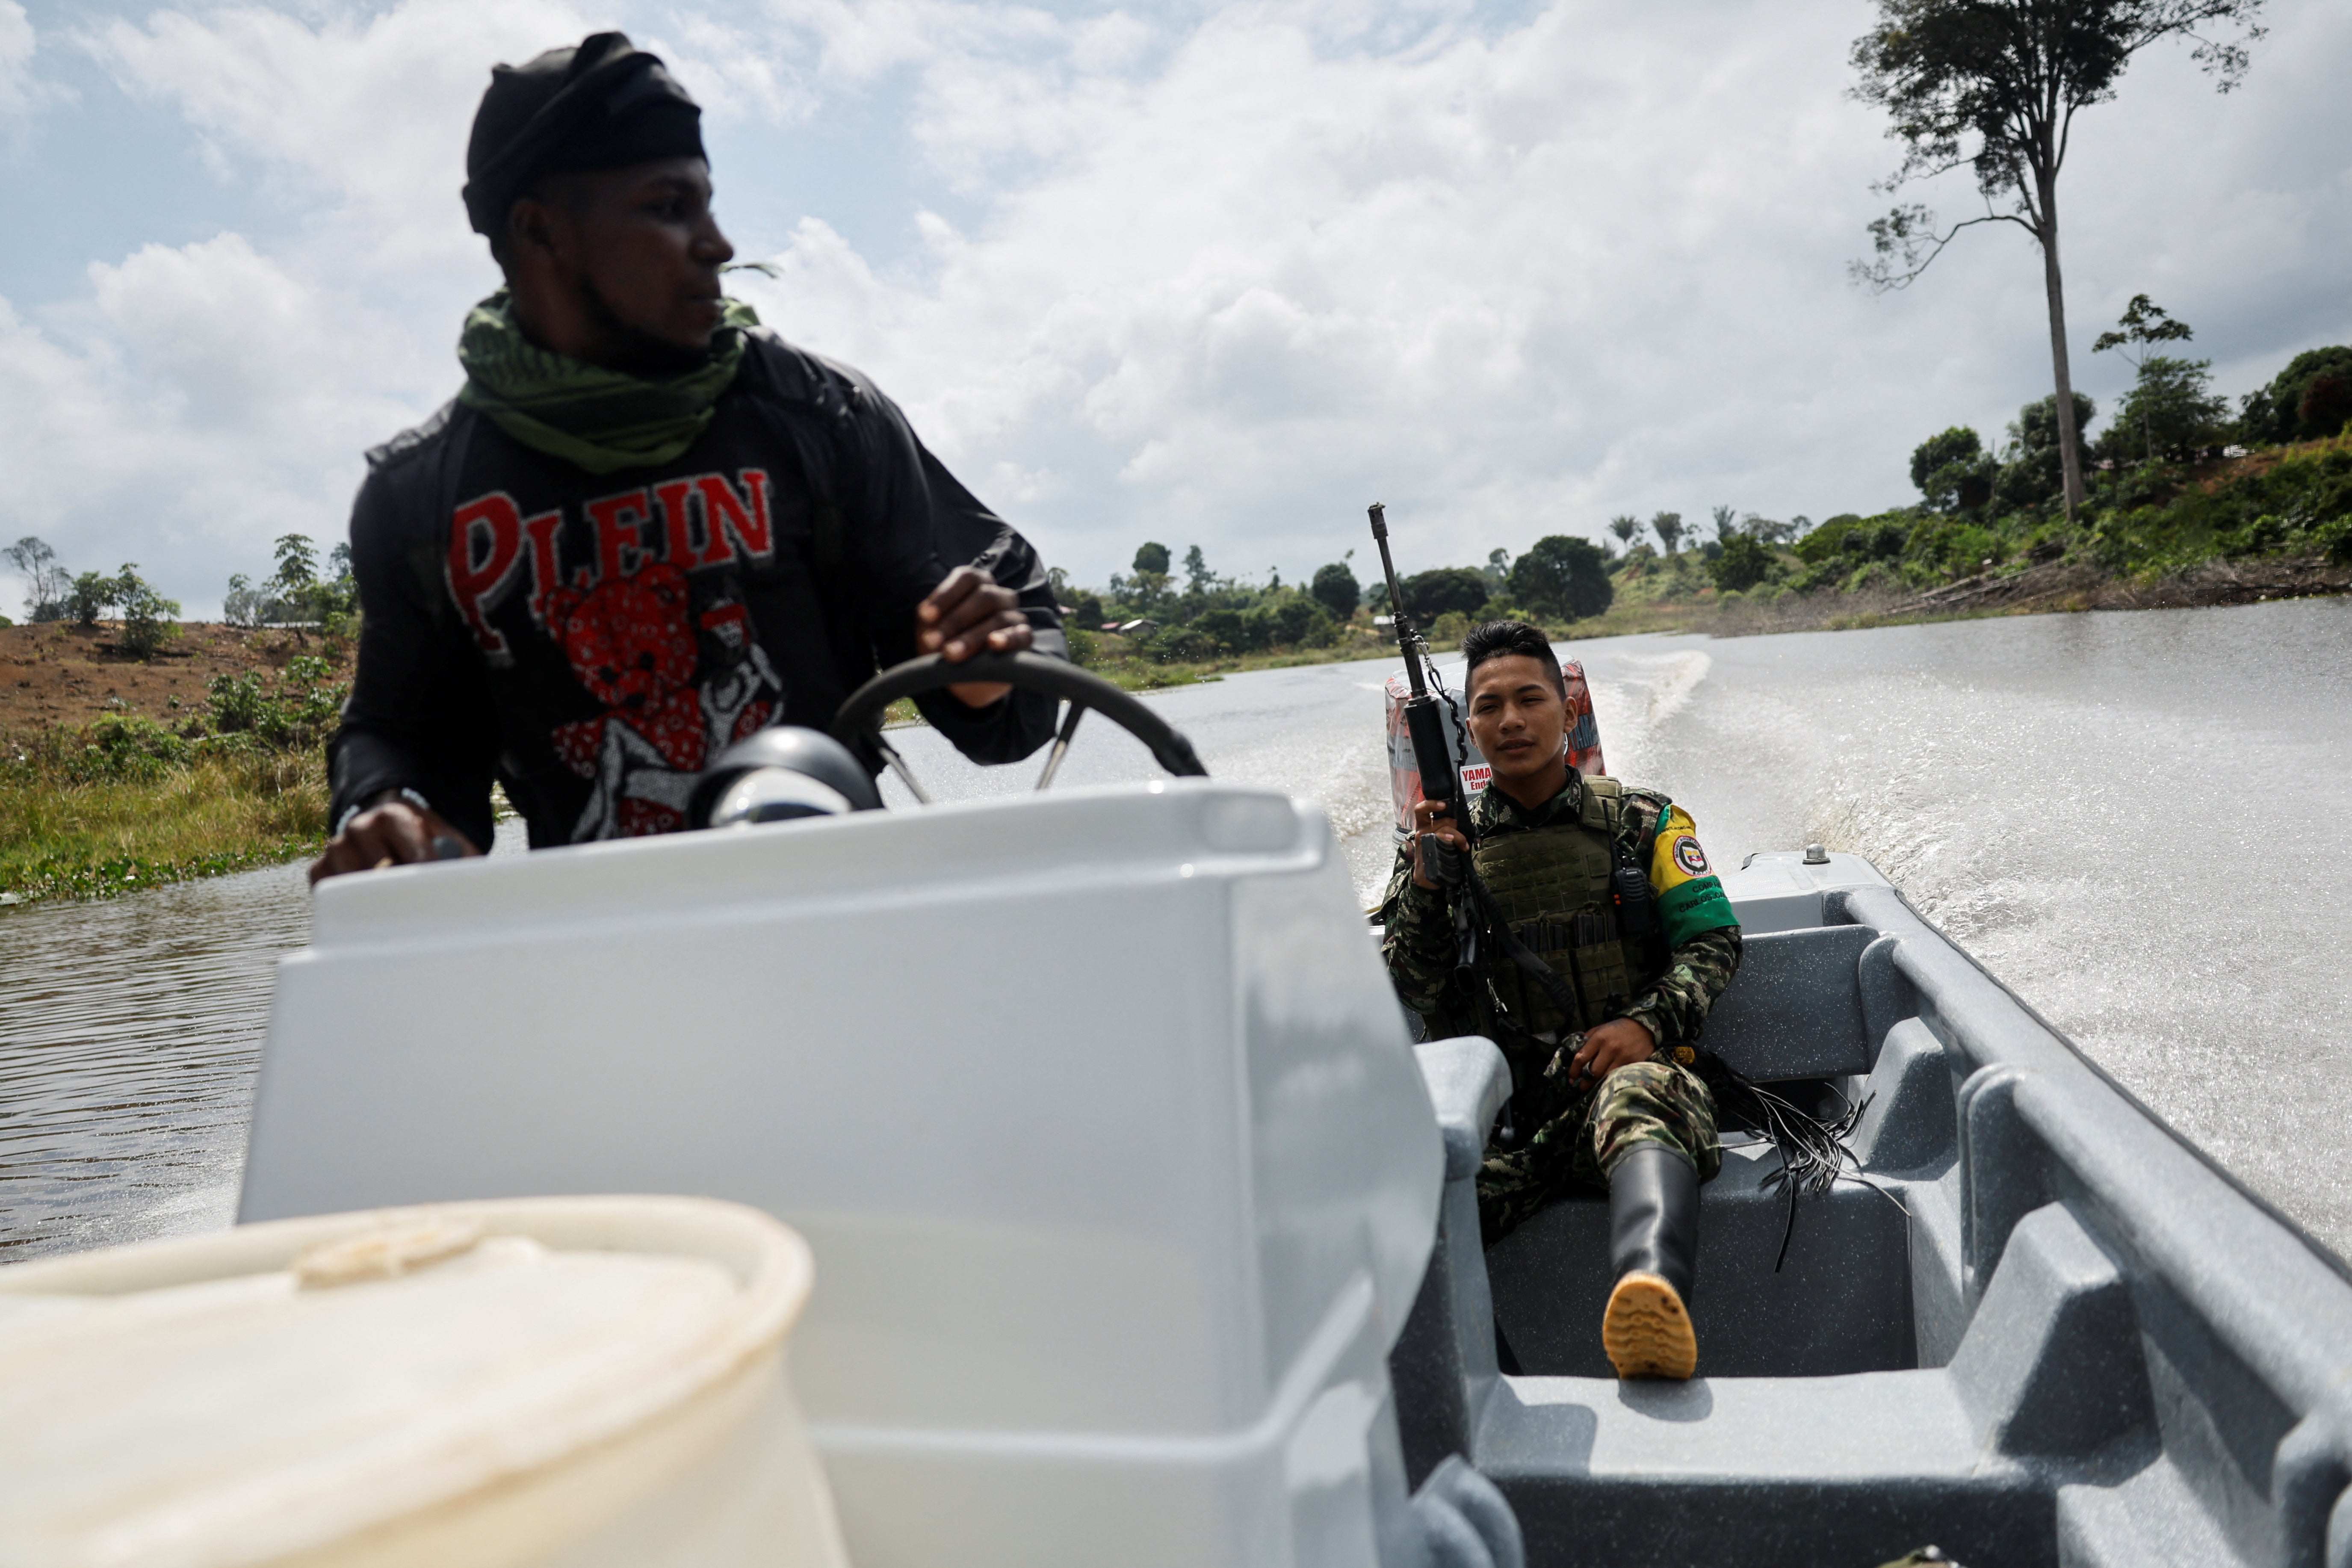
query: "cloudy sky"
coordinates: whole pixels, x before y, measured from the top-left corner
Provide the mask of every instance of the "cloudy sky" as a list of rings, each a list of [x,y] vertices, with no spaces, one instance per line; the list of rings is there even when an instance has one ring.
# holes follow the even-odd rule
[[[1949,423],[1997,433],[2050,379],[2038,260],[2016,229],[1974,230],[1909,293],[1874,299],[1845,279],[1895,151],[1848,89],[1847,45],[1869,22],[1868,0],[1625,5],[1590,0],[979,5],[950,0],[753,0],[736,5],[467,0],[156,5],[0,0],[0,539],[38,533],[76,570],[134,561],[194,615],[213,613],[231,571],[260,572],[279,532],[341,539],[362,452],[454,393],[457,321],[496,277],[457,201],[467,124],[490,66],[614,25],[663,55],[704,104],[722,218],[742,254],[780,267],[740,289],[785,335],[872,372],[959,473],[1084,582],[1123,569],[1139,540],[1202,545],[1221,571],[1294,577],[1361,542],[1363,503],[1385,500],[1412,566],[1470,562],[1556,531],[1596,535],[1616,511],[1830,513],[1906,502],[1910,447]],[[2062,195],[2078,384],[2107,405],[2129,374],[2088,343],[2141,290],[2190,322],[2224,392],[2256,386],[2301,348],[2352,340],[2352,150],[2340,95],[2352,68],[2352,10],[2336,0],[2275,0],[2246,86],[2217,96],[2179,49],[2158,49],[2080,123]],[[1972,201],[1957,179],[1925,194],[1950,215]]]

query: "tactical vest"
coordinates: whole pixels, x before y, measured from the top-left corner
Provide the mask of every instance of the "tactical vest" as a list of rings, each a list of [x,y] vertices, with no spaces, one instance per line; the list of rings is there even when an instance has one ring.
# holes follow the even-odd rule
[[[1565,1031],[1559,1011],[1540,987],[1529,982],[1493,943],[1486,944],[1481,962],[1508,1015],[1508,1025],[1523,1033],[1550,1036],[1555,1041],[1565,1032],[1593,1027],[1615,1016],[1656,966],[1637,947],[1621,937],[1611,889],[1614,837],[1623,812],[1622,786],[1612,778],[1584,779],[1580,814],[1530,830],[1499,833],[1481,843],[1473,858],[1517,937],[1570,984],[1581,1014]]]

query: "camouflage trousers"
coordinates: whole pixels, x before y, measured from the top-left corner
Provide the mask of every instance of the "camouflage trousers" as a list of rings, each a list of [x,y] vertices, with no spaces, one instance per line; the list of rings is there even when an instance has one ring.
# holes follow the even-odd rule
[[[1722,1165],[1714,1100],[1706,1084],[1693,1070],[1669,1060],[1655,1058],[1619,1067],[1595,1086],[1543,1096],[1533,1109],[1526,1103],[1549,1085],[1540,1074],[1523,1075],[1517,1110],[1522,1117],[1542,1116],[1534,1131],[1518,1148],[1502,1152],[1490,1143],[1475,1183],[1483,1240],[1489,1247],[1549,1204],[1577,1190],[1606,1192],[1609,1174],[1633,1149],[1646,1143],[1672,1149],[1691,1161],[1702,1182],[1713,1179]]]

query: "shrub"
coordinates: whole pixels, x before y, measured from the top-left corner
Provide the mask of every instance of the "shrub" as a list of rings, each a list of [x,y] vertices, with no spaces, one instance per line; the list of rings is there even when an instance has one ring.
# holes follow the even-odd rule
[[[1740,593],[1758,585],[1769,575],[1775,560],[1771,552],[1755,538],[1743,534],[1734,534],[1723,541],[1720,554],[1708,563],[1707,570],[1717,589],[1726,593]]]
[[[82,729],[79,754],[66,757],[66,773],[77,783],[125,782],[152,782],[172,770],[185,765],[192,754],[190,742],[155,721],[129,714],[106,714]]]
[[[1457,610],[1449,610],[1438,616],[1429,629],[1429,637],[1433,644],[1458,643],[1470,628],[1472,623],[1468,615]]]
[[[1864,521],[1858,514],[1833,515],[1795,542],[1791,549],[1800,560],[1809,564],[1818,564],[1832,560],[1838,555],[1848,533]]]
[[[123,650],[143,659],[151,659],[165,640],[177,635],[178,629],[171,621],[182,609],[178,602],[165,598],[136,574],[135,563],[126,563],[113,584],[113,602],[121,607],[122,629],[120,644]]]
[[[320,742],[337,722],[348,686],[328,683],[333,668],[326,658],[299,655],[289,660],[274,693],[266,687],[259,671],[215,676],[207,684],[207,716],[212,729],[222,735],[249,735],[262,746],[274,750],[305,749]]]
[[[1883,562],[1872,562],[1854,570],[1841,585],[1841,591],[1847,594],[1873,592],[1886,593],[1900,592],[1905,585],[1897,574]]]
[[[1974,524],[1966,524],[1949,531],[1941,540],[1942,558],[1948,571],[1972,573],[1982,569],[1983,563],[1990,558],[1996,563],[2007,553],[1999,540],[1989,529]]]
[[[1304,595],[1291,593],[1276,602],[1258,606],[1245,614],[1245,620],[1255,618],[1262,628],[1263,646],[1297,646],[1305,641],[1307,632],[1319,616],[1328,616],[1328,613],[1318,602]]]
[[[1215,638],[1194,623],[1163,628],[1150,638],[1145,646],[1150,656],[1161,662],[1180,661],[1188,662],[1213,658],[1219,650]]]
[[[64,606],[66,616],[79,626],[94,626],[106,609],[114,603],[115,581],[100,573],[86,572],[74,578],[65,598]]]

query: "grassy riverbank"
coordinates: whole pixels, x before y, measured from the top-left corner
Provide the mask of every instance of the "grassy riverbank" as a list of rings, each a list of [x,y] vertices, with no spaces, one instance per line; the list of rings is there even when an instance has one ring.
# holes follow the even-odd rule
[[[2033,613],[2212,605],[2352,592],[2352,435],[2192,464],[2156,464],[2104,477],[2073,523],[2054,502],[2018,508],[1995,517],[1922,507],[1832,519],[1791,543],[1748,549],[1742,574],[1729,574],[1692,550],[1664,557],[1642,545],[1610,567],[1616,592],[1609,612],[1567,628],[1571,639],[1674,629],[1731,636]]]
[[[102,897],[173,881],[248,868],[315,854],[324,840],[329,795],[320,744],[344,694],[328,658],[289,653],[279,669],[259,658],[255,667],[214,674],[200,704],[176,704],[169,723],[133,711],[121,697],[87,724],[55,723],[0,737],[0,901],[13,907],[49,899]]]
[[[209,757],[147,777],[79,780],[26,759],[0,765],[0,898],[19,904],[47,899],[100,897],[194,878],[246,869],[315,854],[323,843],[328,797],[323,765],[315,756]]]

